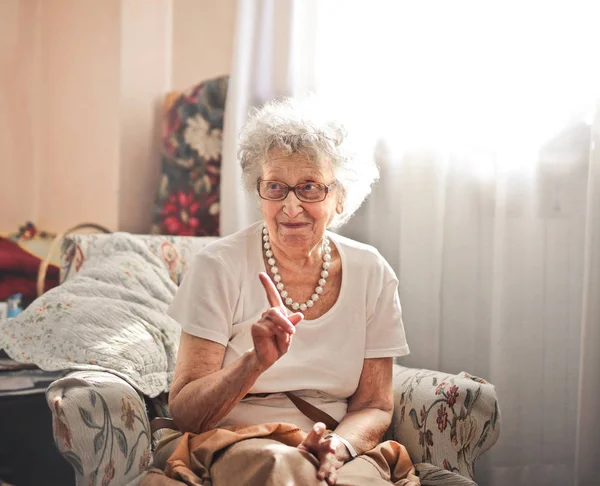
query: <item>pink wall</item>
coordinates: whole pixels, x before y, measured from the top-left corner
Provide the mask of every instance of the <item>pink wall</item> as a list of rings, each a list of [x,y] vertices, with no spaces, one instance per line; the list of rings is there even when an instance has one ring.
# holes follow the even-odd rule
[[[0,2],[0,232],[9,228],[15,228],[29,218],[37,218],[37,196],[38,178],[36,158],[40,112],[39,107],[39,21],[39,0],[6,0]]]
[[[120,123],[118,207],[118,229],[138,233],[147,233],[151,225],[153,203],[160,173],[160,151],[161,111],[164,94],[170,90],[171,80],[171,30],[172,14],[170,1],[122,0],[120,67]]]
[[[61,230],[85,220],[99,222],[113,229],[118,225],[117,209],[118,205],[119,128],[120,78],[119,62],[120,46],[120,0],[84,2],[77,0],[42,1],[41,26],[42,59],[40,92],[42,120],[40,130],[40,196],[37,223],[40,227]]]
[[[235,21],[237,0],[173,0],[173,54],[172,85],[174,90],[181,90],[204,79],[230,73],[232,61]]]
[[[173,88],[182,89],[203,79],[228,72],[231,62],[236,0],[23,0],[22,0],[1,0],[0,10],[0,233],[14,230],[26,220],[33,220],[41,229],[61,231],[84,220],[99,223],[111,228],[135,232],[147,232],[150,225],[152,205],[159,172],[160,105],[165,94]]]

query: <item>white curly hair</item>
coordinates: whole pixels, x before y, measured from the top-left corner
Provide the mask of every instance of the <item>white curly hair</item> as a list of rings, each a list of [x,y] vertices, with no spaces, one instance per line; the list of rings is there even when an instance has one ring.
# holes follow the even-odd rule
[[[329,116],[321,103],[313,97],[301,100],[292,98],[285,98],[269,102],[260,108],[253,110],[248,121],[240,133],[238,157],[242,168],[244,188],[251,192],[256,192],[256,184],[262,173],[262,167],[270,150],[279,149],[288,155],[300,153],[322,170],[326,163],[331,168],[340,189],[343,208],[342,214],[336,214],[329,228],[337,228],[345,224],[358,209],[370,193],[372,184],[379,178],[379,172],[372,153],[365,157],[359,156],[358,146],[350,136],[346,126],[339,121]]]

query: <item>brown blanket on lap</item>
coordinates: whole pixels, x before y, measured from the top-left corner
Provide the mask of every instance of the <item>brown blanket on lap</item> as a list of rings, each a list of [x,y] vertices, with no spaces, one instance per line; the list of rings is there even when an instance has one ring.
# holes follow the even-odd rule
[[[172,432],[159,443],[155,457],[155,465],[164,470],[153,469],[141,484],[145,486],[172,485],[180,484],[208,486],[212,484],[209,472],[214,462],[226,448],[243,440],[257,438],[271,439],[295,448],[306,438],[306,433],[297,427],[290,424],[273,423],[249,426],[230,426],[212,430],[199,434]],[[411,460],[404,446],[389,440],[361,456],[380,471],[382,476],[387,476],[392,484],[399,486],[416,486],[420,484]],[[290,478],[291,482],[300,478]]]

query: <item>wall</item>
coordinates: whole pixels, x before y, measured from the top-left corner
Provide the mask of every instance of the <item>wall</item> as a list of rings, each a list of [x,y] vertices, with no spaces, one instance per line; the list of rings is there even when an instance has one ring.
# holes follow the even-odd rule
[[[238,0],[173,0],[173,55],[172,86],[174,90],[182,90],[202,80],[221,75],[230,73],[232,61],[236,10]]]
[[[152,204],[160,169],[160,108],[165,94],[173,88],[181,90],[203,79],[230,72],[236,0],[0,0],[0,233],[11,232],[29,219],[45,230],[60,231],[85,220],[100,223],[112,229],[146,233],[150,227]]]
[[[119,69],[121,1],[117,0],[106,0],[102,2],[82,2],[78,0],[42,0],[41,5],[41,61],[40,106],[41,110],[39,168],[39,204],[36,222],[40,227],[61,230],[85,220],[99,222],[113,229],[118,226],[117,209],[119,130],[120,73]]]
[[[160,173],[160,145],[162,104],[165,93],[169,91],[171,84],[171,70],[172,48],[171,40],[172,12],[171,1],[123,0],[122,6],[120,69],[120,139],[119,154],[118,229],[138,233],[147,233],[151,225],[153,204]]]
[[[37,166],[35,162],[40,111],[38,90],[39,82],[39,0],[1,0],[0,5],[0,231],[15,227],[28,219],[37,217]]]

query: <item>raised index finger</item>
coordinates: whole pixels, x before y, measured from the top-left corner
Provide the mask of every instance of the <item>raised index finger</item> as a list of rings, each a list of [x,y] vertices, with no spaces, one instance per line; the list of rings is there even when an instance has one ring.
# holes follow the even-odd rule
[[[259,272],[259,278],[265,290],[269,304],[274,307],[284,308],[283,302],[273,282],[265,272]]]

